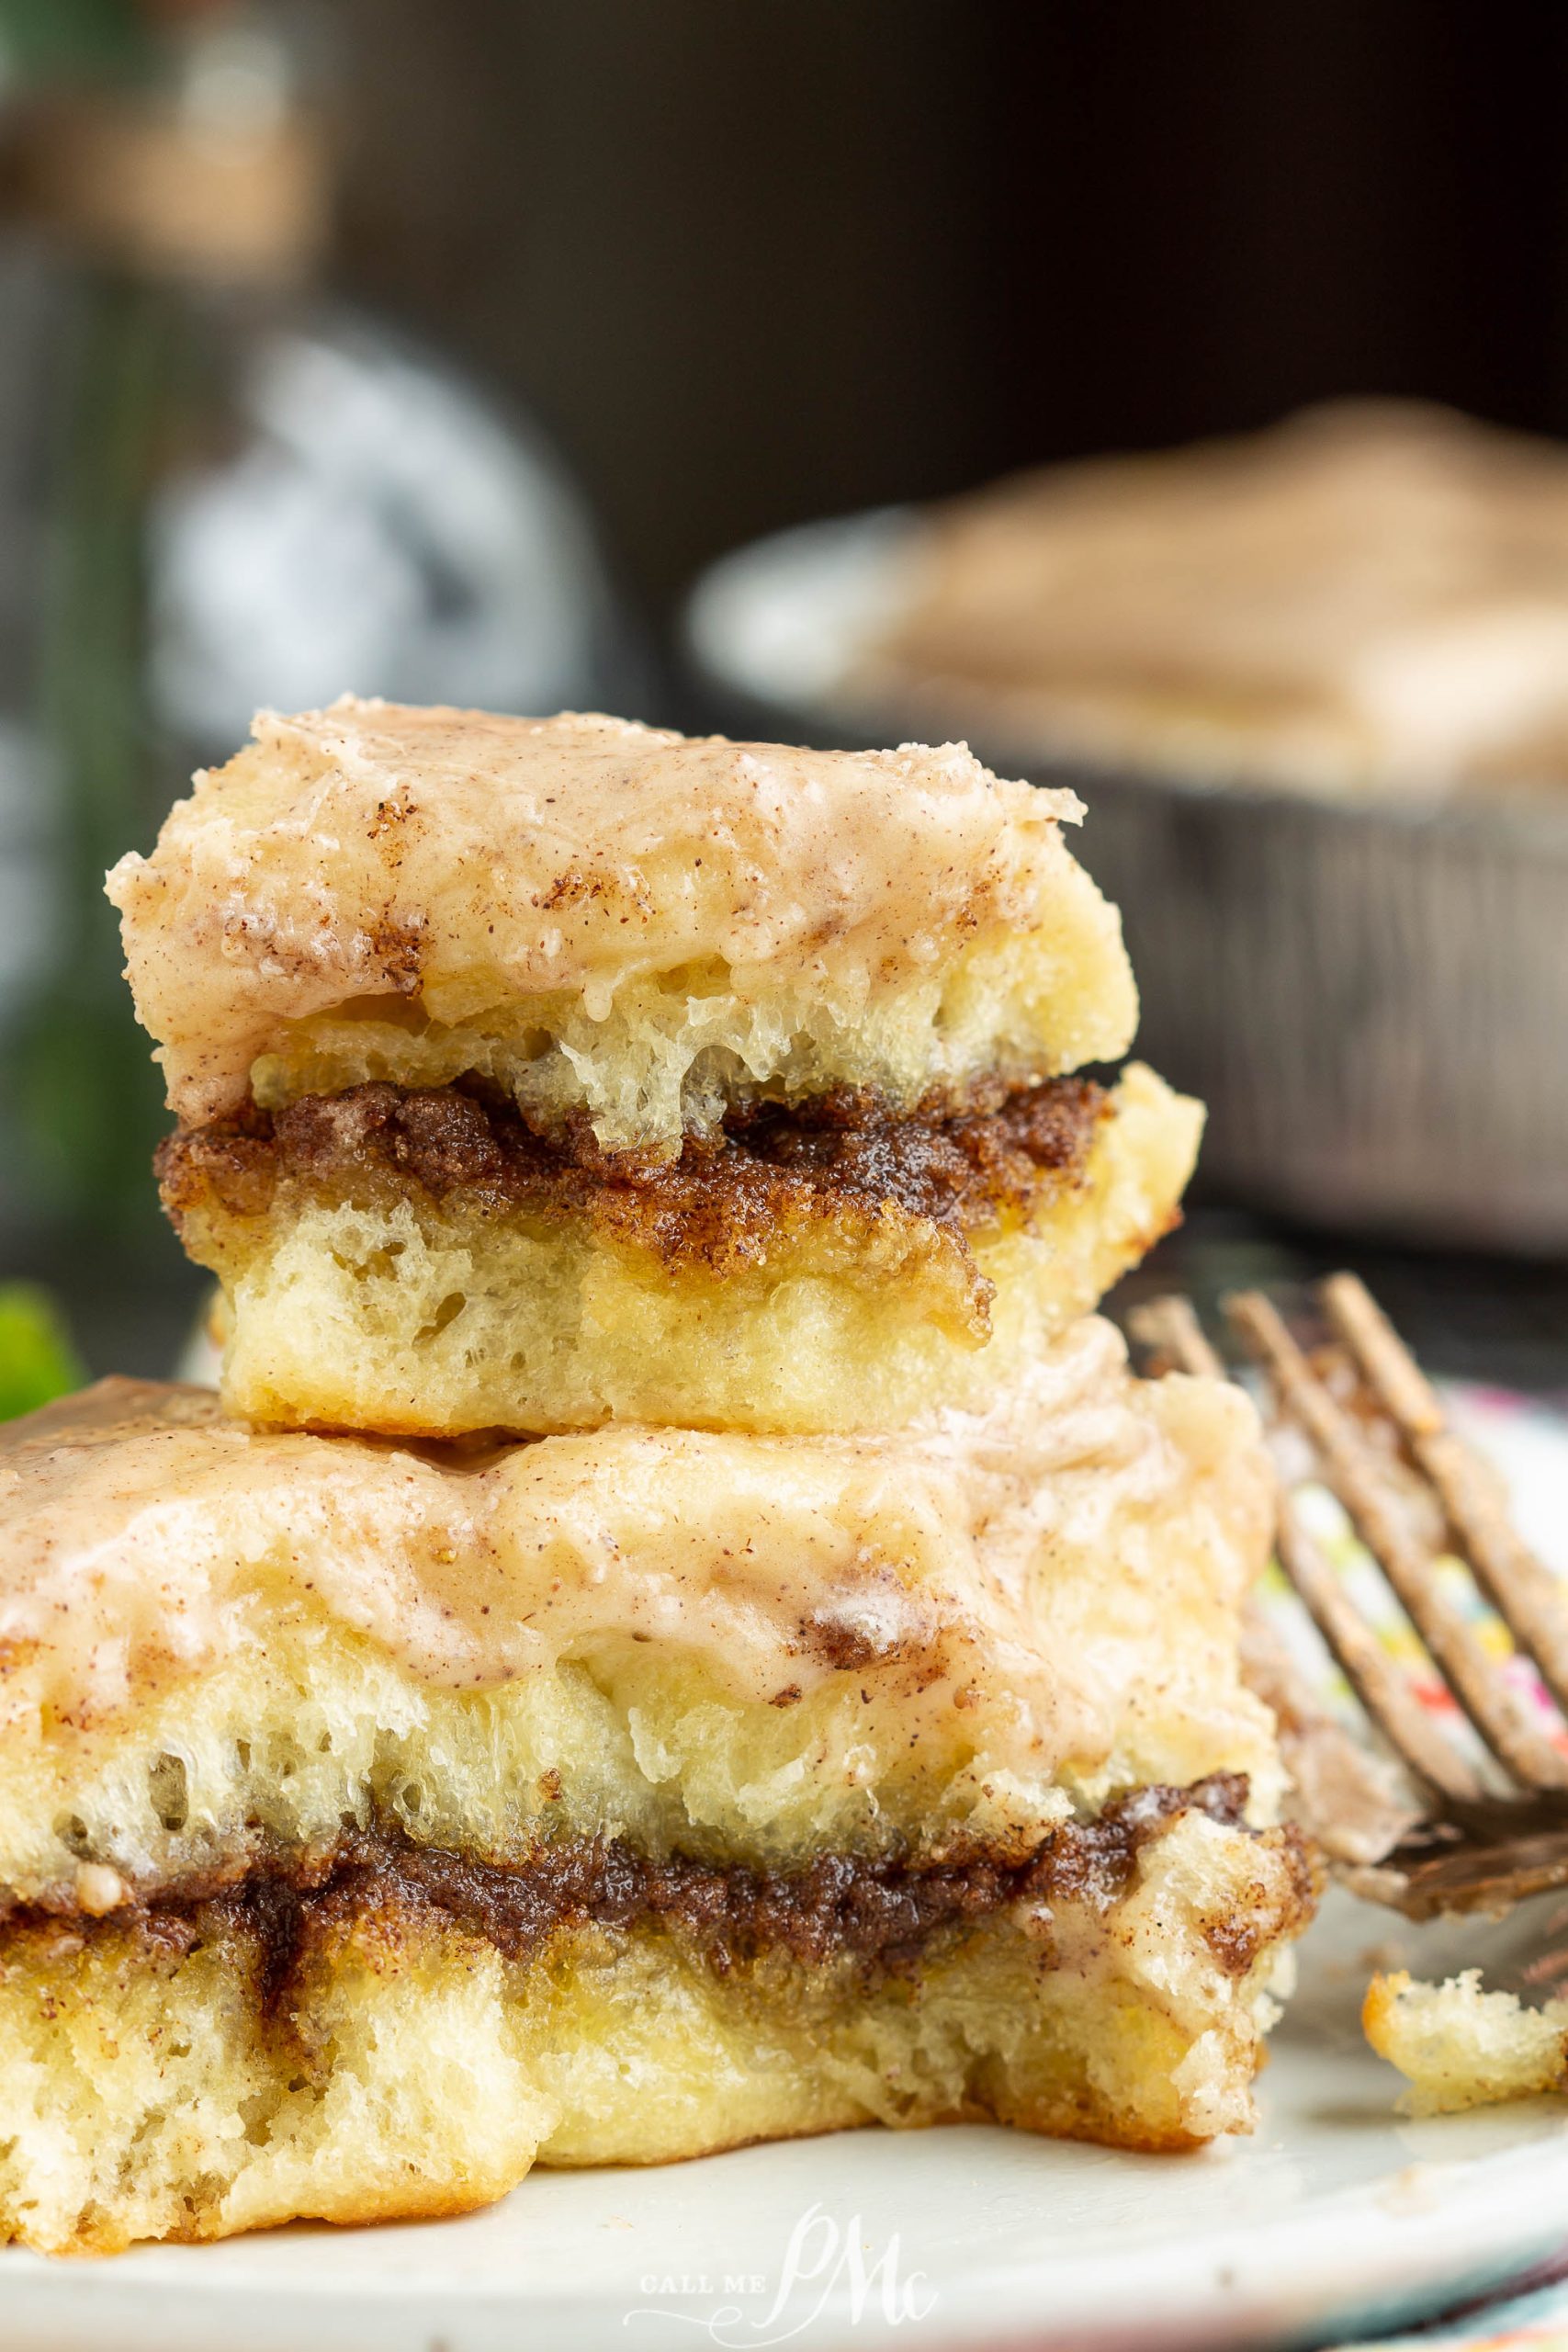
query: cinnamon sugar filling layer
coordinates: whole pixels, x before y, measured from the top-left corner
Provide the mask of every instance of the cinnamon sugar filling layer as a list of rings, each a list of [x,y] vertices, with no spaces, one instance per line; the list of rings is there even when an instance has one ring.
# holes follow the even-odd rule
[[[1094,1821],[1061,1825],[1021,1860],[999,1851],[950,1862],[908,1861],[827,1852],[793,1872],[708,1864],[677,1855],[654,1861],[621,1839],[565,1838],[543,1841],[526,1860],[504,1863],[414,1842],[390,1824],[349,1832],[326,1850],[256,1852],[142,1894],[104,1917],[68,1905],[16,1906],[0,1923],[0,1951],[26,1961],[29,1947],[58,1951],[61,1939],[129,1931],[150,1945],[181,1952],[218,1937],[237,1935],[263,1949],[262,1983],[274,2002],[283,1995],[312,1935],[333,1925],[372,1919],[394,1929],[400,1917],[444,1917],[517,1962],[532,1958],[558,1932],[597,1927],[622,1933],[654,1925],[677,1932],[718,1975],[777,1953],[807,1969],[847,1959],[873,1972],[915,1969],[931,1939],[1018,1904],[1086,1903],[1107,1911],[1128,1891],[1143,1848],[1184,1814],[1197,1811],[1225,1828],[1245,1829],[1246,1776],[1221,1771],[1184,1789],[1156,1783],[1112,1801]],[[1288,1859],[1287,1893],[1217,1912],[1201,1931],[1222,1969],[1243,1977],[1267,1945],[1304,1927],[1316,1903],[1313,1867],[1300,1836],[1290,1827],[1247,1834]]]
[[[903,1113],[866,1091],[844,1089],[791,1107],[766,1102],[732,1110],[713,1139],[688,1136],[673,1162],[603,1153],[583,1122],[567,1139],[536,1136],[512,1105],[462,1085],[411,1091],[378,1081],[175,1133],[160,1147],[157,1166],[164,1204],[177,1228],[189,1212],[212,1201],[234,1217],[265,1217],[282,1191],[303,1188],[310,1196],[380,1200],[418,1187],[434,1200],[487,1216],[525,1213],[589,1221],[605,1238],[651,1250],[670,1269],[700,1265],[716,1272],[761,1258],[781,1235],[819,1220],[869,1219],[890,1211],[928,1222],[961,1247],[969,1234],[1025,1218],[1039,1203],[1078,1182],[1109,1098],[1093,1081],[1062,1077],[1006,1094],[997,1087],[957,1114],[943,1104]]]

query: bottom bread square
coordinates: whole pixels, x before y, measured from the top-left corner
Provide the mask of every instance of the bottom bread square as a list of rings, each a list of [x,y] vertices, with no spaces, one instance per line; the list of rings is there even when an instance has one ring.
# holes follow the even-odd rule
[[[1271,1718],[1239,1674],[1240,1606],[1269,1547],[1270,1475],[1250,1404],[1223,1382],[1133,1379],[1117,1333],[1089,1320],[1043,1352],[995,1408],[881,1436],[775,1438],[629,1427],[479,1449],[250,1431],[199,1391],[111,1382],[0,1433],[0,2233],[53,2251],[218,2235],[301,2216],[349,2221],[458,2212],[503,2194],[536,2164],[649,2163],[856,2124],[985,2120],[1141,2149],[1180,2150],[1251,2123],[1251,2083],[1315,1884],[1311,1856],[1278,1816],[1282,1780]]]
[[[0,2197],[16,2233],[42,2247],[112,2250],[140,2237],[204,2238],[306,2215],[342,2222],[456,2213],[495,2199],[536,2165],[648,2164],[848,2126],[984,2120],[1143,2149],[1181,2149],[1245,2125],[1281,1945],[1311,1909],[1311,1872],[1291,1832],[1238,1826],[1242,1785],[1222,1781],[1191,1792],[1145,1791],[1100,1823],[1055,1832],[1024,1866],[949,1871],[940,1891],[873,1878],[870,1901],[850,1865],[767,1882],[743,1871],[739,1904],[712,1870],[648,1891],[613,1849],[570,1857],[564,1916],[525,1886],[513,1900],[463,1859],[358,1838],[309,1889],[263,1871],[228,1895],[152,1905],[130,1920],[12,1924],[0,1984]]]

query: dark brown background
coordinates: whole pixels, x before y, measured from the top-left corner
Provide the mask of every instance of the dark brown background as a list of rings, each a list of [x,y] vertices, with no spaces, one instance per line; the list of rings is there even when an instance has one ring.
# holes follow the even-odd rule
[[[1348,390],[1416,390],[1530,425],[1568,426],[1568,7],[1551,0],[340,0],[347,180],[338,273],[354,289],[439,338],[534,401],[586,477],[631,582],[659,612],[707,556],[764,527],[815,514],[952,487],[1025,459],[1251,424],[1311,396]]]
[[[340,0],[346,183],[337,273],[350,289],[434,336],[533,403],[577,465],[643,609],[662,623],[705,560],[760,531],[813,515],[953,489],[1029,460],[1252,425],[1314,397],[1367,390],[1435,396],[1523,426],[1568,431],[1568,4],[1563,0]],[[1357,1260],[1434,1365],[1560,1388],[1568,1293],[1560,1271],[1387,1252]],[[1196,1212],[1158,1276],[1200,1292],[1319,1270],[1346,1250],[1208,1209]],[[705,719],[671,676],[646,715]]]
[[[792,520],[960,487],[1022,461],[1250,425],[1322,394],[1379,390],[1439,396],[1506,421],[1568,432],[1568,0],[275,0],[324,19],[344,173],[334,280],[532,405],[574,463],[645,616],[665,628],[694,572],[725,548]],[[1568,1393],[1568,1270],[1354,1250],[1208,1202],[1147,1277],[1198,1292],[1296,1276],[1350,1255],[1432,1364]],[[76,1247],[26,1263],[62,1288],[94,1369],[166,1369],[195,1295],[166,1237],[130,1253]],[[704,723],[714,716],[670,665],[631,672],[624,705],[646,717]]]

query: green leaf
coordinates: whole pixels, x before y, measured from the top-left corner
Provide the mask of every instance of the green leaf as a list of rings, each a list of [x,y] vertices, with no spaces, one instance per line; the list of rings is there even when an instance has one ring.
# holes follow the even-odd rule
[[[82,1385],[84,1376],[62,1320],[47,1293],[30,1283],[0,1284],[0,1421],[24,1414]]]
[[[144,18],[132,0],[0,0],[0,88],[11,82],[40,81],[77,75],[119,75],[141,71],[149,54],[150,38]]]

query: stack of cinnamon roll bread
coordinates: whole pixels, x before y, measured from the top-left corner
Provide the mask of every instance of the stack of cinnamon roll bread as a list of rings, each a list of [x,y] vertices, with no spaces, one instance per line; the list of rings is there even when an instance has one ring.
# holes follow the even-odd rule
[[[51,2249],[221,2234],[268,2222],[450,2213],[500,2196],[532,2166],[653,2161],[853,2124],[987,2120],[1144,2149],[1181,2149],[1242,2127],[1289,1941],[1312,1908],[1311,1863],[1279,1814],[1274,1724],[1238,1673],[1238,1611],[1269,1544],[1271,1477],[1247,1400],[1218,1382],[1134,1378],[1099,1297],[1175,1218],[1201,1114],[1136,1064],[1110,1085],[1079,1074],[1125,1055],[1136,1006],[1117,920],[1066,844],[1076,800],[997,779],[960,747],[832,755],[674,735],[594,716],[525,720],[349,701],[276,718],[111,875],[139,1012],[156,1040],[175,1121],[158,1175],[186,1249],[220,1283],[222,1392],[111,1381],[9,1428],[0,1453],[0,2219],[10,2234]]]

